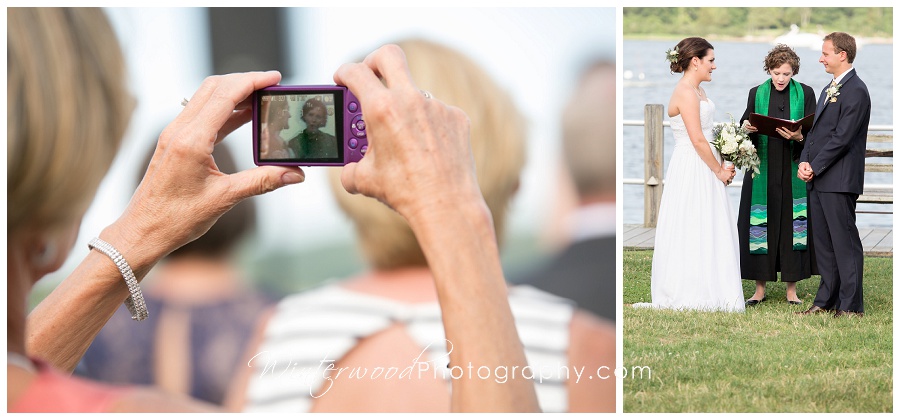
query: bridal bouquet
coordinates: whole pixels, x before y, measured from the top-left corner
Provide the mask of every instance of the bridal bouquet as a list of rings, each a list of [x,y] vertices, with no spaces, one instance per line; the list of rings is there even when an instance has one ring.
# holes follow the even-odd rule
[[[713,129],[713,141],[710,142],[719,152],[725,160],[733,162],[736,168],[743,170],[748,169],[752,170],[751,176],[754,177],[761,172],[759,170],[760,161],[756,149],[745,130],[735,123],[732,115],[728,114],[731,122],[716,123]]]

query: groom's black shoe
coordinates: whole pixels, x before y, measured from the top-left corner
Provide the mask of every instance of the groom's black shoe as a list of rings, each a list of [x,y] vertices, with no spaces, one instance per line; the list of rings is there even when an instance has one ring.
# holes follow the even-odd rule
[[[863,313],[861,312],[857,312],[847,311],[837,310],[834,316],[836,318],[846,317],[849,318],[859,318],[863,317]]]
[[[767,298],[764,294],[763,298],[758,300],[754,299],[750,299],[746,300],[745,305],[748,306],[753,306],[765,301]]]
[[[814,306],[810,307],[808,310],[800,312],[795,312],[795,314],[800,315],[804,315],[821,314],[833,312],[833,310],[827,309],[822,308],[814,305]]]

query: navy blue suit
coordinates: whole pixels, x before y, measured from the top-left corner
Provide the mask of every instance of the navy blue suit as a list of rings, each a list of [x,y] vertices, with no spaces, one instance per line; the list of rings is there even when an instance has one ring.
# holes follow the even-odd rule
[[[807,137],[800,161],[811,164],[814,175],[811,181],[806,184],[809,194],[809,223],[816,251],[816,263],[822,279],[813,305],[823,308],[863,313],[863,250],[856,223],[856,200],[863,191],[865,164],[865,147],[871,108],[870,96],[865,84],[852,68],[840,81],[839,93],[834,101],[826,100],[828,86],[823,89],[817,104],[816,114],[813,126]]]

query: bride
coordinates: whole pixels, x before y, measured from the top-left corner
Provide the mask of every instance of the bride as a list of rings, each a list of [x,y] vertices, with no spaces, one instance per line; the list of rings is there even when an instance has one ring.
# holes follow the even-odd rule
[[[672,73],[684,73],[670,99],[668,113],[675,140],[675,148],[665,176],[665,186],[660,206],[655,241],[651,280],[652,303],[634,305],[640,307],[718,311],[744,311],[744,303],[741,280],[736,222],[725,189],[735,175],[734,165],[723,166],[721,157],[711,144],[715,106],[700,86],[702,82],[711,81],[712,71],[716,69],[713,46],[703,38],[692,37],[680,41],[674,50],[666,52]]]

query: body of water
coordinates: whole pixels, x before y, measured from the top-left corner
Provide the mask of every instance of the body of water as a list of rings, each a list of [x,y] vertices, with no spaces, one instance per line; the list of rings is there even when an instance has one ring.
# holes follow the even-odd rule
[[[667,108],[671,94],[682,74],[671,74],[664,52],[675,46],[678,41],[625,40],[623,44],[623,120],[644,120],[644,104],[661,104]],[[701,84],[716,106],[716,121],[727,121],[729,112],[738,120],[746,108],[749,90],[766,80],[768,76],[763,69],[763,60],[773,45],[768,43],[714,42],[717,69],[713,73],[711,82]],[[860,78],[866,83],[872,100],[871,125],[893,125],[893,45],[872,44],[859,47],[854,65]],[[628,126],[623,128],[623,177],[628,178],[644,178],[644,148],[643,127]],[[795,79],[812,87],[818,97],[820,91],[832,78],[818,61],[821,51],[804,48],[795,48],[800,60],[800,70]],[[623,188],[624,224],[643,224],[643,186],[625,184]],[[892,214],[858,214],[858,225],[864,227],[892,227]],[[866,184],[892,184],[893,173],[866,173]],[[664,166],[668,163],[675,143],[668,126],[665,131]],[[858,210],[892,211],[893,204],[858,204]],[[736,218],[740,197],[740,188],[732,187],[728,189]],[[891,162],[891,159],[883,160],[869,158],[867,162]],[[734,181],[741,181],[742,175],[738,174]]]

